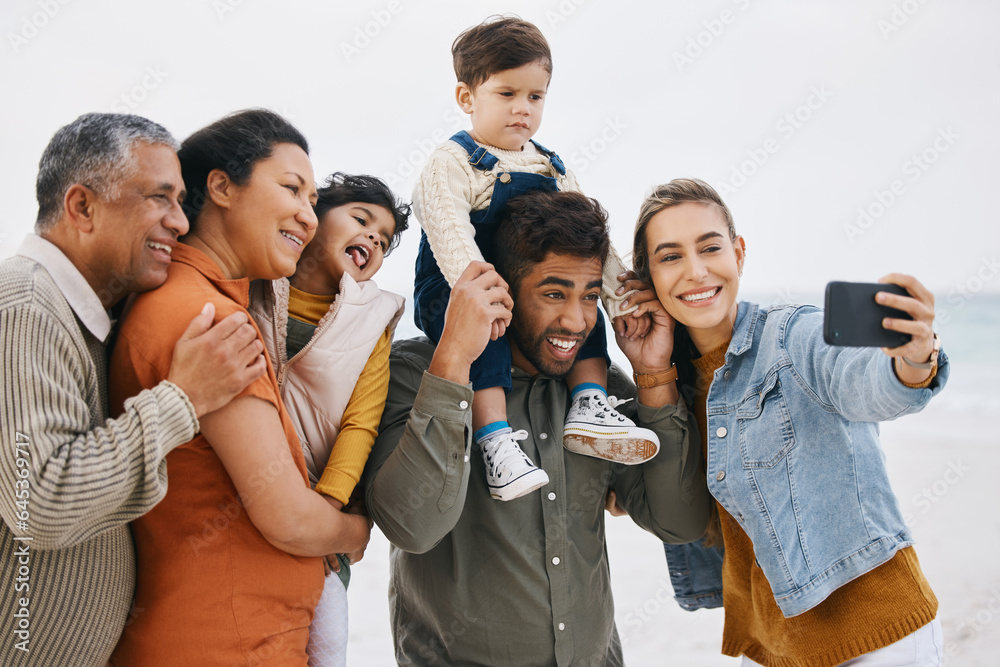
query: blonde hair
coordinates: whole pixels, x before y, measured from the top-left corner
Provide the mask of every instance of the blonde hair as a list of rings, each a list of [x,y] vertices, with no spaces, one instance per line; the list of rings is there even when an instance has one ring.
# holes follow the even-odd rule
[[[642,203],[634,234],[633,253],[633,268],[641,279],[651,283],[646,229],[649,222],[657,213],[671,207],[690,202],[718,206],[727,225],[730,239],[735,243],[737,236],[731,212],[716,191],[704,181],[694,178],[679,178],[654,188]],[[677,323],[672,361],[676,363],[682,384],[691,384],[695,376],[690,360],[697,354],[684,325]],[[723,547],[723,539],[720,519],[717,506],[713,503],[712,516],[702,537],[706,547]]]
[[[677,178],[664,185],[656,186],[643,202],[640,208],[639,216],[635,227],[632,258],[634,271],[643,280],[650,282],[648,250],[646,235],[646,229],[649,222],[656,214],[665,209],[689,202],[715,205],[719,207],[727,224],[730,240],[735,242],[737,236],[731,212],[716,191],[706,182],[696,178]]]

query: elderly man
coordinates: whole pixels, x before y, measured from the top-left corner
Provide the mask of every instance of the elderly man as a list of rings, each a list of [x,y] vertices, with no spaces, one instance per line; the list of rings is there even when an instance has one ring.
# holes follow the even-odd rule
[[[180,206],[185,193],[174,139],[163,127],[135,115],[87,114],[55,133],[40,161],[37,183],[38,213],[35,230],[12,258],[0,263],[0,318],[3,400],[0,410],[0,560],[4,565],[0,581],[0,662],[5,665],[105,665],[127,620],[134,587],[134,553],[127,523],[150,509],[166,494],[166,454],[191,438],[199,431],[199,417],[224,405],[265,370],[261,347],[244,315],[226,319],[211,328],[214,312],[210,306],[195,318],[176,346],[168,380],[130,400],[121,418],[108,420],[106,350],[113,324],[108,311],[130,293],[155,288],[165,281],[172,248],[189,227]]]
[[[672,324],[654,300],[653,326],[644,338],[617,339],[645,388],[638,389],[637,421],[658,435],[662,451],[648,463],[628,467],[564,450],[561,433],[569,393],[563,380],[596,320],[603,263],[608,247],[605,213],[596,202],[574,192],[532,192],[513,199],[498,231],[497,272],[482,262],[470,265],[452,292],[444,333],[436,349],[424,340],[400,341],[392,350],[390,387],[379,435],[368,463],[366,498],[372,517],[393,544],[390,601],[397,659],[400,664],[553,665],[621,665],[621,648],[615,627],[604,534],[604,503],[610,489],[637,524],[669,543],[698,539],[707,524],[710,508],[698,447],[688,439],[687,413],[669,376]],[[510,319],[507,334],[513,357],[513,387],[506,400],[511,422],[530,426],[515,435],[527,455],[549,474],[550,484],[508,504],[492,502],[486,485],[482,458],[471,450],[469,367],[490,338],[493,321]],[[613,386],[633,396],[636,390],[617,372],[611,374]]]

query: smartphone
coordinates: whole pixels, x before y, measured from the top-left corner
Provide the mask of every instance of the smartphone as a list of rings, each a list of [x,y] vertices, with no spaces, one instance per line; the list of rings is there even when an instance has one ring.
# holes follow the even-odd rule
[[[835,346],[895,348],[910,341],[911,335],[886,329],[882,325],[882,320],[887,317],[893,318],[912,319],[906,312],[878,304],[875,300],[876,292],[886,292],[910,296],[906,290],[898,285],[879,283],[858,283],[834,281],[825,286],[824,339],[827,344]]]

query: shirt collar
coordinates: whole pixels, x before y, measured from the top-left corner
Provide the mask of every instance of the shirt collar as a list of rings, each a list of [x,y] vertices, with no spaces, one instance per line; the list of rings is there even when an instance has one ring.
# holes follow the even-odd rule
[[[172,262],[188,265],[200,273],[222,293],[244,308],[249,308],[249,289],[250,283],[249,278],[227,279],[218,265],[203,252],[192,246],[179,242],[171,253]]]
[[[35,261],[47,271],[70,306],[87,329],[100,341],[106,341],[111,331],[113,324],[108,312],[103,306],[100,299],[79,270],[58,246],[35,234],[28,234],[15,254]]]
[[[756,304],[744,301],[738,303],[738,310],[732,338],[727,354],[735,356],[742,355],[752,346],[759,310]]]

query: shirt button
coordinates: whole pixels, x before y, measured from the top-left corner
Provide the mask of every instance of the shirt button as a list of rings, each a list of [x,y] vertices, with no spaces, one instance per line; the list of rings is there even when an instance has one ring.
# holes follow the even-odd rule
[[[557,565],[561,562],[559,557],[553,557],[552,560],[553,565]]]
[[[560,631],[564,631],[565,627],[565,625],[564,623],[560,623],[558,624],[558,628]]]
[[[545,440],[548,438],[548,434],[544,432],[539,434],[539,439],[544,440]]]
[[[462,400],[459,404],[460,409],[464,410],[468,408],[469,406],[468,402],[464,400]]]
[[[725,477],[726,473],[722,470],[721,470],[717,473],[716,478],[718,481],[722,481]]]
[[[719,427],[716,432],[716,433],[719,438],[725,438],[728,432],[725,427]]]
[[[551,501],[556,499],[556,494],[552,492],[549,492],[547,498]]]
[[[723,377],[728,380],[729,379],[731,378],[731,371],[727,370],[726,372],[725,370]]]

